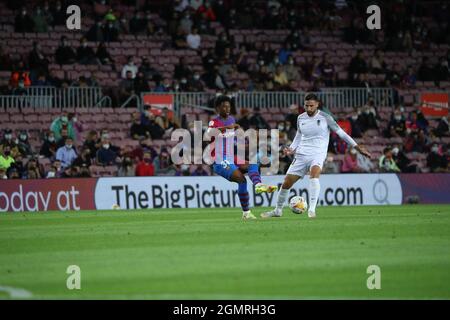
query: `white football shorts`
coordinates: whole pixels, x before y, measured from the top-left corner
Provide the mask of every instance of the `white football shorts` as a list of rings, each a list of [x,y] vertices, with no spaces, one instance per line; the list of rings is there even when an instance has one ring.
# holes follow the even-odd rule
[[[313,155],[296,155],[293,161],[288,169],[287,174],[296,175],[302,177],[309,173],[311,166],[318,166],[322,169],[325,160],[328,154],[315,154]]]

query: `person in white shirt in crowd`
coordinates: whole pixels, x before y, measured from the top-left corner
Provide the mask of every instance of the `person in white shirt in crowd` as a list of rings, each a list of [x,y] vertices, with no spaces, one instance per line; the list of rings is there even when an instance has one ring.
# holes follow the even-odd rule
[[[201,37],[198,33],[198,31],[196,27],[192,28],[192,32],[189,34],[187,36],[186,40],[189,48],[196,50],[197,50],[200,48],[201,44]]]
[[[132,56],[128,57],[128,63],[122,67],[121,75],[122,79],[126,79],[127,77],[127,73],[129,70],[132,74],[132,79],[134,79],[135,78],[138,71],[138,67],[135,64],[134,59]]]

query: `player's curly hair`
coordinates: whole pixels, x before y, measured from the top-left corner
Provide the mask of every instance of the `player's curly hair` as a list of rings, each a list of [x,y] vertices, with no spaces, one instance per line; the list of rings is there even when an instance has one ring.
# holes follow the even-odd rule
[[[229,102],[231,105],[231,98],[229,96],[225,95],[221,95],[217,97],[216,96],[214,103],[215,108],[218,108],[221,104],[225,102]]]

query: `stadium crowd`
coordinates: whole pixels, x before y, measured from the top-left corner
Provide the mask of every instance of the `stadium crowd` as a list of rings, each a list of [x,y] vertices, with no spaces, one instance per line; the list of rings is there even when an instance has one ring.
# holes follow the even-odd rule
[[[73,47],[63,35],[55,52],[44,52],[38,39],[34,40],[29,54],[24,56],[10,55],[0,44],[0,70],[11,71],[8,86],[1,88],[3,94],[26,95],[28,86],[103,87],[111,96],[116,107],[133,95],[143,92],[180,92],[295,91],[301,90],[319,91],[324,87],[346,86],[359,87],[389,86],[398,89],[415,87],[417,81],[432,81],[436,87],[450,79],[450,50],[435,62],[424,56],[416,64],[406,65],[385,63],[385,54],[391,51],[413,53],[431,49],[431,44],[450,44],[450,6],[444,1],[435,6],[425,6],[419,1],[383,1],[383,7],[390,10],[390,15],[383,15],[384,27],[380,32],[369,32],[365,25],[365,2],[343,0],[329,1],[303,1],[277,0],[257,2],[262,18],[254,16],[252,1],[202,0],[176,0],[155,4],[150,1],[69,1],[84,6],[95,21],[80,38],[78,47]],[[174,128],[189,128],[185,118],[175,119],[166,111],[156,115],[147,109],[135,115],[128,135],[139,142],[139,147],[117,147],[108,132],[89,131],[86,140],[81,141],[81,133],[86,131],[76,114],[64,112],[50,123],[47,132],[42,132],[42,147],[36,151],[29,145],[27,131],[14,132],[4,127],[0,143],[0,177],[9,179],[22,178],[84,177],[92,175],[91,166],[113,167],[114,174],[121,176],[178,175],[209,175],[210,170],[204,166],[176,166],[171,163],[169,147],[156,152],[151,141],[167,137]],[[448,117],[443,117],[436,128],[431,128],[428,121],[419,110],[406,114],[401,101],[395,101],[389,123],[382,123],[377,106],[370,100],[350,114],[336,114],[335,118],[341,127],[356,138],[373,131],[387,138],[401,137],[404,143],[387,145],[377,163],[367,161],[332,134],[325,172],[420,172],[421,168],[407,156],[412,152],[427,154],[427,167],[430,172],[449,172],[450,145],[431,142],[433,137],[449,137]],[[171,74],[167,77],[151,63],[150,57],[129,56],[123,65],[110,54],[108,43],[121,42],[121,36],[129,34],[151,36],[168,35],[164,48],[194,50],[201,59],[201,69],[193,68],[182,55]],[[43,33],[65,24],[67,1],[41,1],[31,7],[23,0],[6,1],[9,9],[15,10],[14,31],[18,33]],[[376,48],[370,56],[359,49],[346,67],[347,78],[338,77],[337,66],[330,61],[331,52],[318,57],[313,55],[300,64],[294,56],[298,53],[311,51],[313,46],[310,33],[317,29],[331,33],[338,29],[342,31],[342,41],[351,44],[371,44]],[[117,88],[106,88],[93,72],[74,79],[65,74],[59,77],[48,67],[52,64],[110,66],[120,80]],[[270,42],[247,43],[238,45],[231,33],[232,29],[290,30],[279,49],[274,49]],[[242,128],[264,129],[271,127],[257,108],[240,110],[235,116]],[[297,114],[302,108],[292,107],[284,120],[277,123],[282,144],[287,146],[295,134]],[[115,8],[119,3],[133,6],[136,10],[132,16],[127,16]],[[214,46],[205,50],[201,45],[209,35],[218,36]],[[280,173],[284,173],[292,158],[281,157]],[[423,17],[432,17],[437,24],[431,27],[422,21]],[[245,74],[244,81],[231,81],[236,74]],[[47,159],[52,164],[45,170],[41,159]],[[256,52],[256,62],[250,62],[250,52]],[[304,80],[309,86],[298,88],[299,80]],[[341,28],[343,20],[351,22]],[[383,75],[374,80],[373,75]]]

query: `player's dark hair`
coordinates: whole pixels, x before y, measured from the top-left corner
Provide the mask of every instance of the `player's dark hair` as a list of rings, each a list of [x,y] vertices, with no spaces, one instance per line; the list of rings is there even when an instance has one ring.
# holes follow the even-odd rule
[[[214,104],[215,108],[218,108],[221,104],[225,102],[229,102],[231,106],[231,98],[225,95],[220,95],[222,96],[218,96],[215,100]]]
[[[320,101],[317,95],[313,93],[310,93],[306,94],[306,95],[304,100],[307,101],[313,100],[318,101]]]

